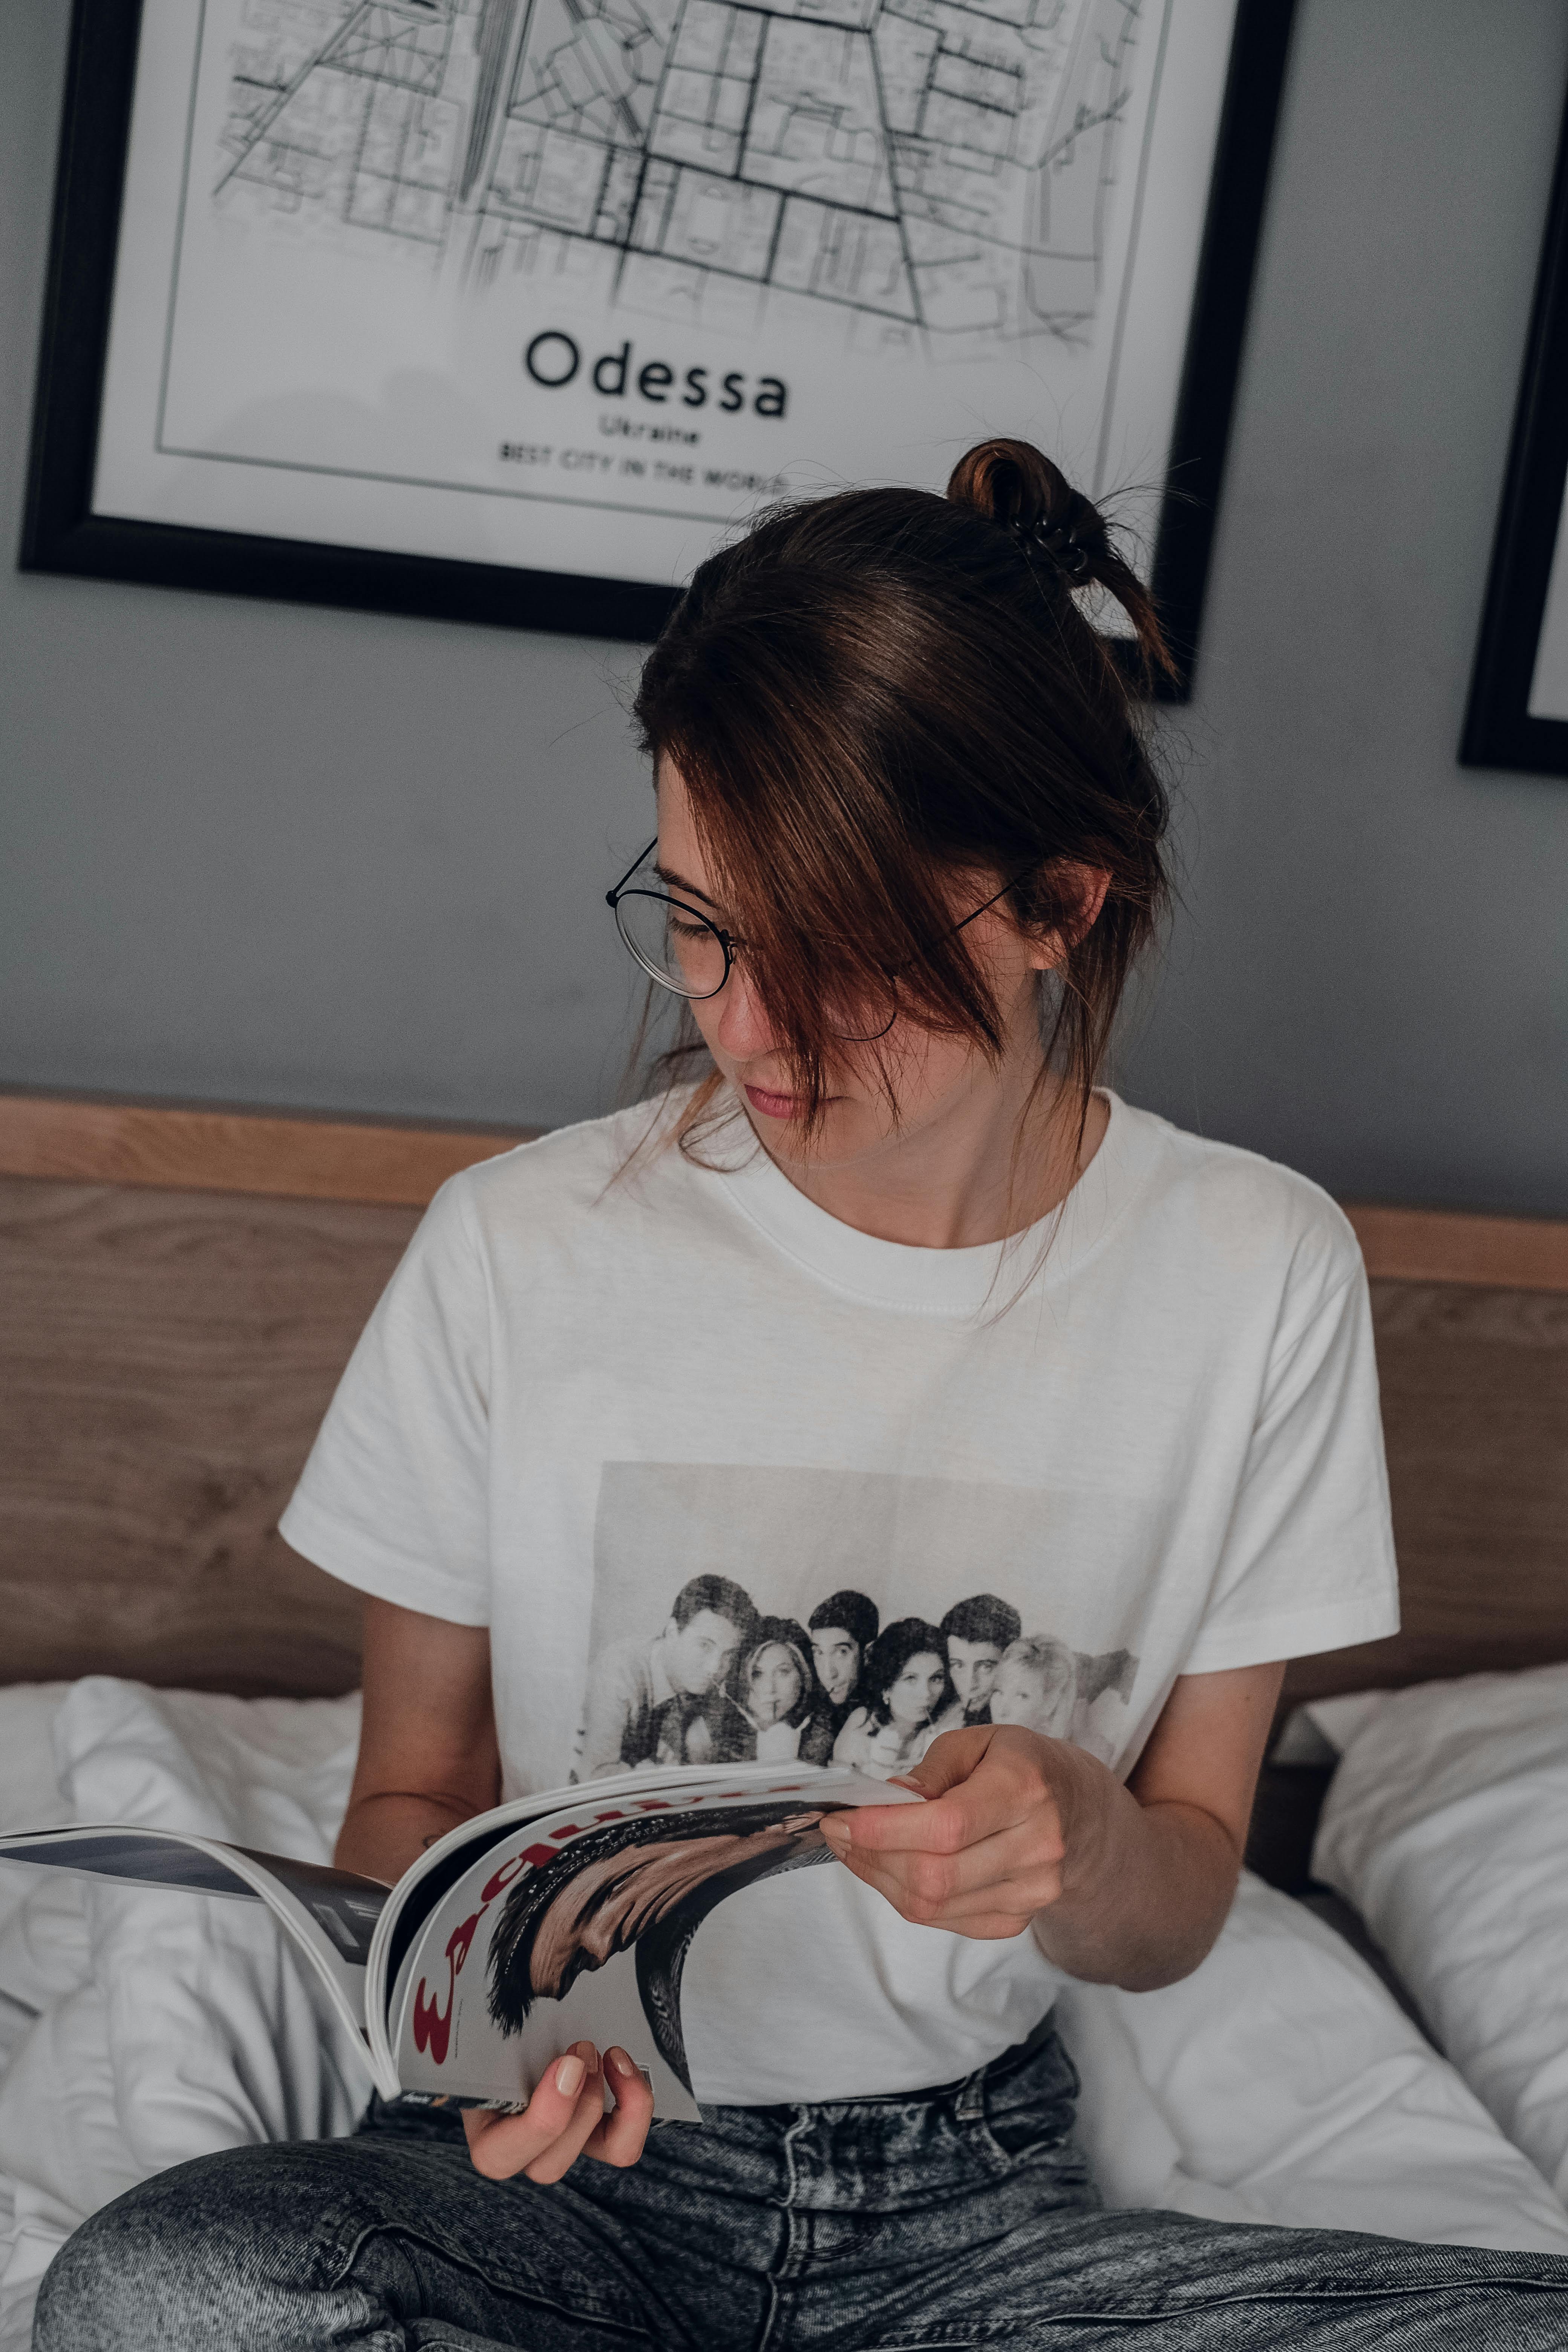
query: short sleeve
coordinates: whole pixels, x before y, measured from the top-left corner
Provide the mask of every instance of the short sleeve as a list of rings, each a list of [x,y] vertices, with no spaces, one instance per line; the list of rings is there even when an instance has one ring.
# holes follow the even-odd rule
[[[1341,1250],[1336,1276],[1313,1285],[1314,1298],[1281,1318],[1242,1475],[1204,1619],[1183,1671],[1198,1674],[1310,1654],[1384,1637],[1399,1629],[1398,1595],[1369,1296],[1358,1253],[1348,1271]]]
[[[438,1192],[368,1322],[345,1370],[279,1528],[292,1548],[335,1577],[377,1598],[457,1623],[489,1623],[488,1454],[490,1341],[489,1287],[459,1175]]]

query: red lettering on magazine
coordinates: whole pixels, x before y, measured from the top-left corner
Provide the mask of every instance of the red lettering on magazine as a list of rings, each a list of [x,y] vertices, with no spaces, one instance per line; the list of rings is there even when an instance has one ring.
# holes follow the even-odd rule
[[[445,2063],[448,2053],[456,1983],[468,1959],[479,1922],[494,1900],[527,1865],[538,1866],[555,1858],[551,1847],[536,1843],[527,1848],[501,1865],[482,1887],[480,1907],[455,1928],[444,1951],[448,1971],[445,2011],[428,1994],[427,1981],[422,1977],[416,1990],[413,2014],[413,2035],[416,2050],[427,2053],[437,2067]]]
[[[449,1977],[447,2009],[443,2011],[433,2002],[426,2004],[426,1980],[422,1978],[416,1990],[413,2022],[414,2040],[417,2050],[427,2053],[437,2066],[446,2063],[449,2043],[451,2016],[456,1987]]]

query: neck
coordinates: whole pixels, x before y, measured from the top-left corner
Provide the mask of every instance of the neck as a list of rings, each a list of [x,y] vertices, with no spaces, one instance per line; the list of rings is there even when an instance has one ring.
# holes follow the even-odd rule
[[[831,1163],[772,1155],[790,1181],[828,1214],[871,1237],[924,1248],[953,1248],[997,1243],[1025,1229],[1058,1206],[1100,1145],[1110,1116],[1104,1097],[1093,1095],[1080,1139],[1078,1096],[1053,1077],[1041,1078],[1038,1062],[990,1071],[911,1123],[847,1160]]]

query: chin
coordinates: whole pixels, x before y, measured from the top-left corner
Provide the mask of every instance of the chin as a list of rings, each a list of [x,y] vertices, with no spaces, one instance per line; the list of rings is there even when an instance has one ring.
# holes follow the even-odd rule
[[[885,1139],[879,1132],[868,1132],[856,1105],[829,1103],[814,1130],[808,1131],[803,1118],[763,1116],[757,1118],[758,1129],[777,1158],[809,1164],[816,1170],[848,1164]]]

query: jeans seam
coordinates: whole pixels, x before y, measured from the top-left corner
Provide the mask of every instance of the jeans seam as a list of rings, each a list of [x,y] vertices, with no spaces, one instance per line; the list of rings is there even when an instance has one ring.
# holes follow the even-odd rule
[[[326,2281],[327,2287],[337,2290],[349,2282],[349,2273],[364,2246],[374,2238],[385,2238],[423,2246],[442,2260],[502,2294],[577,2323],[590,2325],[621,2335],[631,2342],[653,2342],[650,2329],[598,2312],[573,2306],[534,2287],[513,2282],[515,2274],[496,2272],[483,2264],[454,2252],[448,2244],[405,2224],[374,2222],[363,2229],[349,2246],[337,2268]]]
[[[986,2119],[986,2070],[983,2068],[971,2074],[961,2085],[954,2103],[954,2118],[961,2126]]]
[[[768,2274],[768,2302],[753,2352],[767,2352],[782,2320],[782,2281],[795,2274],[799,2267],[796,2255],[802,2224],[809,2228],[808,2217],[802,2214],[795,2202],[799,2183],[795,2157],[795,2141],[814,2123],[810,2109],[801,2105],[783,2136],[781,2150],[785,2168],[785,2186],[784,2200],[784,2239],[779,2259]]]
[[[1050,2326],[1079,2323],[1114,2325],[1153,2325],[1248,2304],[1385,2302],[1408,2296],[1457,2295],[1489,2293],[1500,2285],[1557,2294],[1568,2292],[1568,2286],[1522,2274],[1494,2276],[1486,2279],[1405,2283],[1385,2287],[1366,2285],[1245,2291],[1186,2304],[1053,2311],[1043,2316]],[[1014,2314],[992,2328],[967,2335],[900,2337],[857,2347],[857,2352],[973,2352],[973,2346],[996,2338],[1014,2341],[1019,2318]]]

